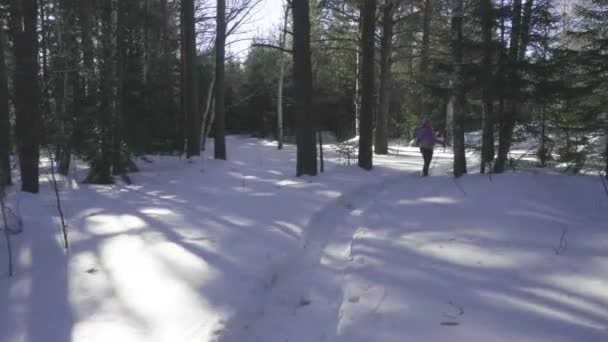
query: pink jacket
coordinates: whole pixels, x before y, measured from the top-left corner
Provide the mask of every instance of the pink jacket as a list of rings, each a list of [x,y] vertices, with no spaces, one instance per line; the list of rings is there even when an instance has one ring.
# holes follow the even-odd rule
[[[420,143],[420,147],[422,148],[433,149],[435,144],[443,144],[445,143],[441,140],[436,138],[434,133],[431,127],[429,126],[423,126],[418,129],[418,138]]]

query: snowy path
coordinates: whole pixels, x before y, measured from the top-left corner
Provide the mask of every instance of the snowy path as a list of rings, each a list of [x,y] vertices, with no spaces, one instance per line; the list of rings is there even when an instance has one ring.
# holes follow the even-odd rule
[[[446,177],[381,182],[349,194],[319,213],[312,222],[313,233],[304,257],[276,282],[265,298],[263,309],[237,333],[225,336],[224,341],[403,341],[604,341],[608,335],[608,266],[604,251],[608,243],[604,224],[608,219],[601,193],[592,180],[554,176],[509,175],[488,184],[487,178],[477,177],[455,181]],[[576,192],[590,195],[576,205],[570,202],[569,197]],[[492,197],[494,191],[506,197],[502,200]],[[517,188],[524,183],[528,189]]]
[[[192,163],[173,157],[153,157],[154,163],[141,163],[142,171],[133,175],[134,185],[88,186],[67,181],[61,193],[70,225],[70,250],[66,253],[61,248],[52,193],[45,182],[39,196],[21,195],[21,211],[26,225],[23,234],[14,237],[16,276],[8,279],[0,267],[0,342],[90,342],[121,341],[128,342],[203,341],[241,342],[382,341],[604,341],[608,319],[608,258],[604,255],[608,247],[608,200],[595,177],[570,177],[528,173],[504,174],[493,180],[475,174],[456,181],[448,176],[450,154],[441,153],[430,178],[413,177],[421,165],[420,153],[412,148],[401,148],[398,156],[376,156],[372,173],[327,161],[325,174],[315,177],[294,178],[295,150],[292,145],[280,152],[271,144],[256,139],[229,138],[229,162],[202,160]],[[4,262],[5,246],[0,242],[0,258]]]
[[[226,324],[258,307],[256,298],[266,290],[282,267],[289,267],[305,237],[311,216],[343,194],[375,180],[370,174],[355,167],[341,167],[328,160],[325,175],[313,178],[294,178],[295,151],[292,145],[279,152],[274,145],[260,140],[231,137],[229,141],[230,160],[226,162],[208,160],[192,163],[173,157],[152,157],[153,163],[141,163],[141,172],[133,175],[134,185],[90,186],[65,181],[62,191],[63,206],[70,224],[70,249],[66,255],[61,247],[55,217],[54,196],[44,181],[39,196],[21,195],[20,205],[25,225],[24,233],[13,238],[16,261],[16,277],[5,277],[5,245],[0,243],[0,342],[125,341],[214,341],[225,329]],[[380,178],[404,176],[404,168],[420,168],[420,161],[415,151],[408,151],[414,158],[384,158],[386,166],[374,170],[374,176]]]

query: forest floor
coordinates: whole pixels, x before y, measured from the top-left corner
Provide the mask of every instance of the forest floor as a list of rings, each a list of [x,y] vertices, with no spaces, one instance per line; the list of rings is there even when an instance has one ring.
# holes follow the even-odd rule
[[[278,152],[274,143],[249,138],[228,137],[228,162],[202,158],[189,161],[169,156],[151,156],[138,162],[142,171],[131,175],[132,185],[92,186],[79,184],[87,169],[79,165],[72,178],[61,181],[61,202],[68,218],[70,247],[64,251],[51,184],[43,181],[39,195],[10,192],[7,200],[23,217],[24,231],[12,237],[15,259],[15,277],[7,277],[5,243],[0,243],[0,342],[145,341],[293,342],[334,341],[607,341],[608,329],[608,198],[598,176],[572,176],[537,170],[518,171],[494,176],[473,174],[454,180],[451,176],[451,153],[438,150],[430,178],[418,177],[422,159],[414,147],[392,146],[390,156],[375,156],[373,172],[338,164],[335,153],[327,146],[325,173],[316,177],[295,177],[295,149],[292,145]]]

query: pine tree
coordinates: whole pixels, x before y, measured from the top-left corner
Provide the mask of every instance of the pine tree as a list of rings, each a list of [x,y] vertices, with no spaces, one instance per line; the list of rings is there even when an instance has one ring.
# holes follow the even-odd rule
[[[5,40],[3,20],[0,20],[0,189],[12,183],[11,176],[10,153],[11,155],[11,143],[10,138],[11,134],[9,106],[9,101],[8,78],[5,60],[5,54],[6,42]]]
[[[294,85],[296,112],[296,133],[297,155],[297,168],[296,172],[297,176],[306,175],[317,175],[317,155],[315,141],[315,128],[316,120],[312,110],[312,71],[310,45],[310,28],[309,5],[308,0],[292,0],[293,30],[293,53],[294,75]]]
[[[362,77],[361,79],[362,89],[360,122],[359,127],[360,131],[358,165],[365,170],[371,170],[373,167],[372,139],[373,123],[373,115],[375,87],[374,71],[375,34],[376,0],[364,0],[362,11],[362,21],[361,56],[362,54],[361,69]]]
[[[382,33],[380,53],[380,75],[379,98],[379,105],[376,117],[376,127],[374,147],[376,154],[388,154],[388,141],[387,136],[388,132],[388,119],[390,103],[391,85],[392,75],[391,71],[392,65],[392,52],[393,34],[395,3],[391,0],[386,0],[383,7],[382,26]]]
[[[608,113],[606,109],[608,105],[608,30],[608,0],[590,0],[586,6],[578,6],[578,12],[582,20],[582,27],[572,34],[583,47],[575,54],[577,64],[583,72],[583,78],[582,85],[585,90],[581,106],[585,112],[582,119],[590,126],[590,130],[599,128],[603,130],[606,141],[604,148],[605,176],[608,180]]]
[[[454,0],[452,3],[452,37],[451,35],[452,43],[451,47],[452,53],[452,92],[455,100],[454,105],[454,123],[453,130],[454,152],[454,172],[455,178],[467,173],[465,151],[464,126],[465,106],[466,102],[464,89],[463,58],[463,19],[464,15],[463,0]]]
[[[182,23],[181,23],[183,51],[182,60],[183,90],[185,115],[187,124],[186,141],[186,151],[187,157],[197,156],[200,155],[201,145],[200,114],[198,106],[198,93],[196,57],[196,42],[195,25],[194,0],[182,0]]]
[[[488,164],[494,160],[495,153],[494,148],[494,114],[493,91],[494,86],[493,73],[493,56],[494,52],[493,37],[493,33],[495,18],[492,0],[480,0],[480,10],[483,47],[482,87],[483,125],[482,141],[481,164],[481,173],[484,173]]]
[[[23,191],[34,193],[39,192],[39,149],[42,124],[39,107],[38,52],[37,18],[38,14],[37,0],[10,0],[11,26],[15,60],[14,84],[16,116],[16,135]]]

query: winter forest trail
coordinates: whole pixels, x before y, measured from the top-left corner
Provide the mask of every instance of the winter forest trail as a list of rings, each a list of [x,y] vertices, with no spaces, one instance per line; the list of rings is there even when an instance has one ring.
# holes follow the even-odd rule
[[[608,298],[602,288],[608,285],[608,270],[602,248],[608,246],[608,238],[601,224],[608,219],[601,193],[593,182],[584,178],[521,174],[498,177],[492,183],[485,177],[474,176],[457,180],[448,177],[385,179],[344,195],[315,214],[305,230],[309,232],[303,252],[287,269],[273,275],[273,281],[251,319],[229,322],[222,342],[250,341],[341,341],[514,341],[602,341],[608,333]],[[573,205],[569,198],[574,192],[589,195]]]
[[[188,161],[168,156],[151,156],[132,177],[132,185],[90,186],[67,180],[61,189],[62,200],[69,220],[70,248],[66,254],[60,245],[51,189],[45,182],[39,195],[20,198],[25,230],[15,238],[16,277],[0,277],[0,342],[87,341],[163,342],[168,341],[336,342],[453,341],[604,341],[608,319],[608,260],[604,254],[608,246],[608,199],[596,177],[522,173],[509,173],[492,178],[474,174],[455,180],[450,175],[450,152],[440,152],[428,179],[417,177],[422,161],[416,148],[393,148],[390,156],[375,156],[376,167],[371,172],[338,164],[335,152],[327,148],[326,172],[316,177],[295,177],[295,147],[288,145],[281,152],[270,142],[241,137],[229,137],[229,161],[203,159]]]

